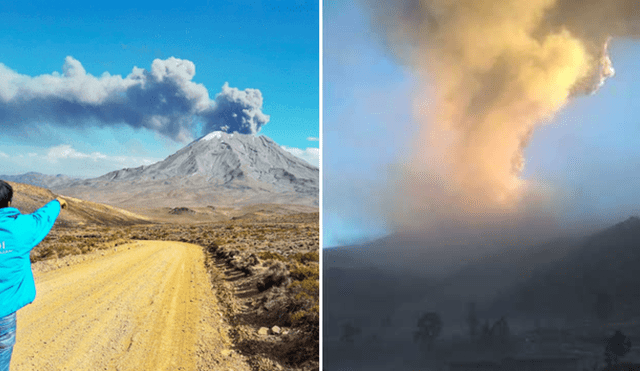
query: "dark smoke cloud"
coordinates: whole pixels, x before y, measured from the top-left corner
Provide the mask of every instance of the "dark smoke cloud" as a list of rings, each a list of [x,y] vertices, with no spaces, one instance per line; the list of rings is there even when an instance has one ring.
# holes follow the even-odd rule
[[[0,63],[0,120],[5,130],[28,130],[29,124],[44,123],[67,127],[128,125],[135,128],[146,128],[178,141],[185,142],[195,137],[195,119],[202,117],[206,119],[206,128],[229,127],[228,132],[256,133],[269,118],[261,112],[262,96],[258,90],[251,89],[241,92],[225,84],[222,92],[215,101],[210,100],[208,90],[202,85],[192,81],[195,74],[195,65],[190,61],[172,57],[165,60],[155,59],[150,71],[135,67],[127,77],[113,76],[106,72],[99,77],[88,75],[80,62],[69,56],[65,60],[62,74],[56,73],[32,77],[18,74]]]
[[[263,100],[261,92],[256,89],[245,89],[243,92],[236,88],[230,88],[226,82],[221,91],[215,98],[215,108],[204,115],[207,121],[205,128],[206,132],[216,131],[237,132],[245,134],[257,133],[263,125],[269,121],[269,116],[262,113],[262,106]]]

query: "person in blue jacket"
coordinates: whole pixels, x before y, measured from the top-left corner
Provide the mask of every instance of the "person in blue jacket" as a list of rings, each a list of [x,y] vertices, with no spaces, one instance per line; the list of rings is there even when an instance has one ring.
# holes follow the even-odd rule
[[[7,183],[0,179],[0,371],[8,371],[15,340],[16,326],[16,311],[34,301],[36,295],[35,284],[31,268],[30,251],[45,238],[53,226],[61,210],[67,207],[67,202],[60,198],[53,200],[31,214],[21,214],[18,209],[10,207],[14,189]]]

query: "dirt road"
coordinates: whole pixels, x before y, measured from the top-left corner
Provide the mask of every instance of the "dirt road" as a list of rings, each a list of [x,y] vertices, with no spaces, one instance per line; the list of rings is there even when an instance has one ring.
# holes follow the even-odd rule
[[[35,273],[37,296],[33,303],[18,311],[17,340],[11,367],[11,371],[42,370],[209,370],[248,369],[245,362],[229,349],[229,341],[204,266],[204,254],[199,246],[176,242],[142,241],[137,243],[122,245],[102,256],[44,273]]]

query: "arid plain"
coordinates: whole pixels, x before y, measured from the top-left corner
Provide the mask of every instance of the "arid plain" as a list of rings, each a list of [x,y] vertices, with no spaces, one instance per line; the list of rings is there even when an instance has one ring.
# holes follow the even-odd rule
[[[38,293],[36,300],[18,314],[18,341],[14,356],[14,370],[48,369],[161,370],[315,370],[319,365],[319,216],[317,207],[281,204],[258,204],[188,207],[151,204],[147,208],[136,205],[127,209],[66,197],[70,207],[62,212],[49,236],[31,254]],[[43,188],[14,182],[14,205],[23,213],[28,213],[59,195]]]

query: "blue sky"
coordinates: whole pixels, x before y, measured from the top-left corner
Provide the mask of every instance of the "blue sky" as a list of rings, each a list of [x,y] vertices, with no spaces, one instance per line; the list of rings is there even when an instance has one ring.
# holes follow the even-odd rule
[[[372,32],[365,12],[352,2],[324,1],[324,42],[323,201],[323,232],[324,248],[366,241],[390,232],[381,215],[379,201],[384,192],[389,170],[406,152],[410,139],[418,130],[411,111],[410,95],[417,88],[416,79],[411,70],[398,64]],[[592,225],[617,222],[640,213],[640,152],[638,145],[640,134],[640,56],[640,42],[627,39],[614,39],[609,47],[615,73],[595,95],[578,97],[558,112],[550,124],[537,130],[525,152],[527,163],[521,178],[541,180],[552,184],[567,193],[566,205],[561,205],[562,220]]]
[[[319,157],[319,2],[306,0],[275,1],[196,1],[183,5],[181,2],[106,2],[98,5],[89,2],[15,2],[0,9],[0,64],[19,77],[16,81],[41,75],[63,75],[67,56],[78,62],[87,74],[100,78],[105,73],[125,79],[136,66],[151,72],[154,59],[166,61],[171,57],[192,62],[196,70],[191,80],[194,87],[201,83],[213,102],[225,83],[245,93],[245,89],[258,89],[263,97],[261,112],[270,119],[257,133],[265,135],[317,166]],[[105,122],[90,115],[68,120],[56,116],[60,122],[50,119],[50,112],[42,105],[56,99],[80,99],[64,97],[64,82],[52,92],[33,79],[29,99],[47,90],[47,99],[35,100],[32,111],[21,105],[0,139],[1,174],[20,174],[32,170],[48,174],[64,173],[73,176],[99,176],[109,171],[160,161],[185,145],[185,136],[171,135],[171,124],[155,131],[153,122],[141,126],[120,123],[116,119]],[[188,133],[195,139],[202,134],[203,123],[197,120]],[[33,110],[49,112],[28,117]]]
[[[376,196],[385,183],[387,167],[391,165],[410,137],[412,131],[411,114],[407,95],[412,88],[411,73],[396,64],[383,50],[376,40],[369,37],[369,29],[366,18],[354,3],[324,2],[323,67],[324,72],[323,97],[323,245],[327,247],[356,242],[362,239],[369,239],[386,233],[384,222],[375,202]]]

